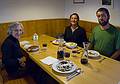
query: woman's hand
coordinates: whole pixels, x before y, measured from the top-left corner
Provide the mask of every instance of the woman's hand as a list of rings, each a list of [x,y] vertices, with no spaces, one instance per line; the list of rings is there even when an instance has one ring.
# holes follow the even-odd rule
[[[19,63],[21,67],[25,67],[26,65],[25,61],[26,63],[26,59],[23,55],[23,57],[18,59],[19,61]]]
[[[20,65],[22,67],[26,67],[26,63],[25,62],[21,62]]]

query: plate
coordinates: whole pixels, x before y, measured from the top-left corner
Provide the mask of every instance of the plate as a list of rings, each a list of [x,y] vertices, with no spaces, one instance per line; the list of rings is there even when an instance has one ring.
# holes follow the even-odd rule
[[[23,46],[30,43],[29,41],[22,41],[21,40],[20,45],[24,45]]]
[[[53,44],[58,45],[60,41],[60,39],[55,39],[57,40],[52,41]],[[65,42],[63,38],[63,43],[66,43],[66,40]]]
[[[26,49],[28,52],[35,52],[39,50],[39,46],[31,46]]]
[[[76,48],[77,47],[77,43],[72,42],[68,42],[64,44],[69,48]]]
[[[59,61],[53,64],[52,67],[53,70],[59,73],[70,73],[76,70],[77,66],[72,62],[71,61],[61,60],[63,61]]]
[[[90,57],[94,57],[92,58],[100,56],[100,53],[94,50],[88,50],[88,56]]]

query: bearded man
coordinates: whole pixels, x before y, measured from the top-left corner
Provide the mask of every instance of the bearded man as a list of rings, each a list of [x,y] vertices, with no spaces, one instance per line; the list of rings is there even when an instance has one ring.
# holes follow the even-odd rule
[[[120,55],[120,31],[115,27],[109,23],[110,15],[108,9],[104,8],[99,8],[96,12],[97,20],[98,18],[99,25],[94,28],[92,32],[92,34],[90,38],[91,45],[93,49],[99,52],[103,55],[113,58],[113,59],[117,59]]]

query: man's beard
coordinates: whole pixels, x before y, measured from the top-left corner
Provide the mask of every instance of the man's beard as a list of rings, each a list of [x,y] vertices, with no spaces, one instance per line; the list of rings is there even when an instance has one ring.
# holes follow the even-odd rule
[[[102,27],[103,26],[107,25],[109,21],[110,20],[108,20],[103,22],[99,21],[99,23]]]

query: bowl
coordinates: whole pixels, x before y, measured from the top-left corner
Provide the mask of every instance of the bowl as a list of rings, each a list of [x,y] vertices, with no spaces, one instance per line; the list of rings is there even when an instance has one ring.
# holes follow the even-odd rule
[[[76,48],[77,47],[77,43],[72,42],[69,42],[65,43],[66,47],[70,48],[73,49],[71,48]]]

